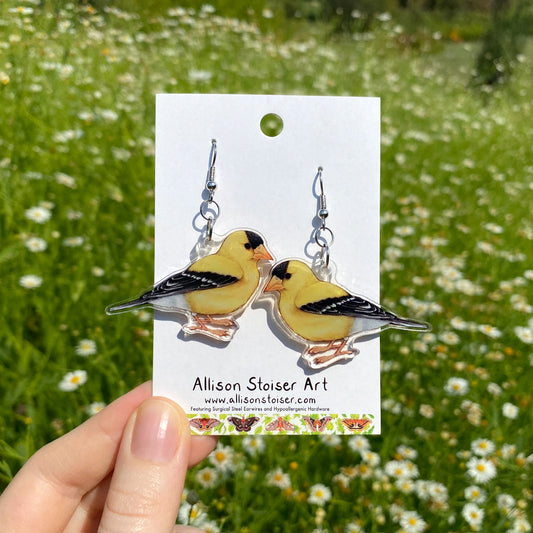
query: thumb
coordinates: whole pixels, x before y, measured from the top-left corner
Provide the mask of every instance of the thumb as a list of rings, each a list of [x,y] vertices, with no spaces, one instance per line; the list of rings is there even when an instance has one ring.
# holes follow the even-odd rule
[[[125,429],[100,524],[99,532],[129,533],[133,531],[140,533],[147,532],[169,533],[173,531],[183,488],[190,449],[190,429],[187,417],[178,405],[169,400],[161,398],[149,398],[132,415]]]

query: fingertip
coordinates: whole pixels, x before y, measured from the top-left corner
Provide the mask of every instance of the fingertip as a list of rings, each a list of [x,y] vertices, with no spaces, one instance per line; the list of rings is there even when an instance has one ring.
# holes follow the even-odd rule
[[[177,403],[167,397],[159,396],[154,396],[144,401],[137,411],[141,411],[145,405],[152,405],[152,402],[160,402],[157,407],[169,406],[173,411],[174,415],[174,420],[177,426],[177,430],[182,441],[181,446],[189,447],[188,456],[188,466],[191,467],[197,464],[207,457],[214,449],[218,442],[218,437],[213,435],[192,435],[191,432],[189,420],[183,408]]]
[[[213,435],[206,436],[192,436],[191,441],[191,446],[189,458],[189,468],[197,464],[203,460],[213,451],[216,446],[218,442],[218,437]]]

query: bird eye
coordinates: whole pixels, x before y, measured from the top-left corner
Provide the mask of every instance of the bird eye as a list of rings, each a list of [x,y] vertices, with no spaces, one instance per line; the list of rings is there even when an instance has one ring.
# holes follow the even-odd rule
[[[290,273],[286,273],[284,277],[284,279],[288,279],[287,280],[291,278],[292,276],[292,274]]]
[[[247,250],[250,250],[252,246],[251,245],[250,243],[245,243],[244,246]]]

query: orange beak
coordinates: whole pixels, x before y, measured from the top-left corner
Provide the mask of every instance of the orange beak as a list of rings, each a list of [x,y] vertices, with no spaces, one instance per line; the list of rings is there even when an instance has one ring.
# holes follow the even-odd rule
[[[267,250],[263,244],[261,244],[254,249],[254,253],[253,258],[257,260],[263,259],[266,260],[273,260],[273,258],[269,252]]]
[[[273,276],[269,282],[268,283],[263,292],[280,291],[283,289],[282,280],[276,276]]]

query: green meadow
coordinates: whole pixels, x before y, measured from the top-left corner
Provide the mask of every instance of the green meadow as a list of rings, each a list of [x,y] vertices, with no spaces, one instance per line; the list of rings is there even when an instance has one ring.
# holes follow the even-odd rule
[[[4,487],[30,455],[47,442],[69,431],[103,406],[151,376],[152,314],[145,311],[109,318],[103,311],[108,304],[140,292],[153,277],[154,203],[154,114],[156,92],[259,93],[378,96],[382,103],[381,301],[400,315],[417,317],[433,324],[432,333],[384,332],[381,336],[382,376],[382,436],[222,437],[213,455],[190,472],[180,520],[209,532],[251,533],[260,532],[396,533],[485,531],[507,533],[530,532],[533,519],[533,289],[533,48],[530,43],[517,58],[511,79],[503,86],[472,87],[471,80],[479,43],[453,28],[411,28],[394,13],[378,13],[370,32],[335,34],[319,22],[286,20],[279,10],[263,8],[239,17],[226,15],[211,6],[152,8],[150,15],[80,2],[62,4],[0,1],[0,489]]]

